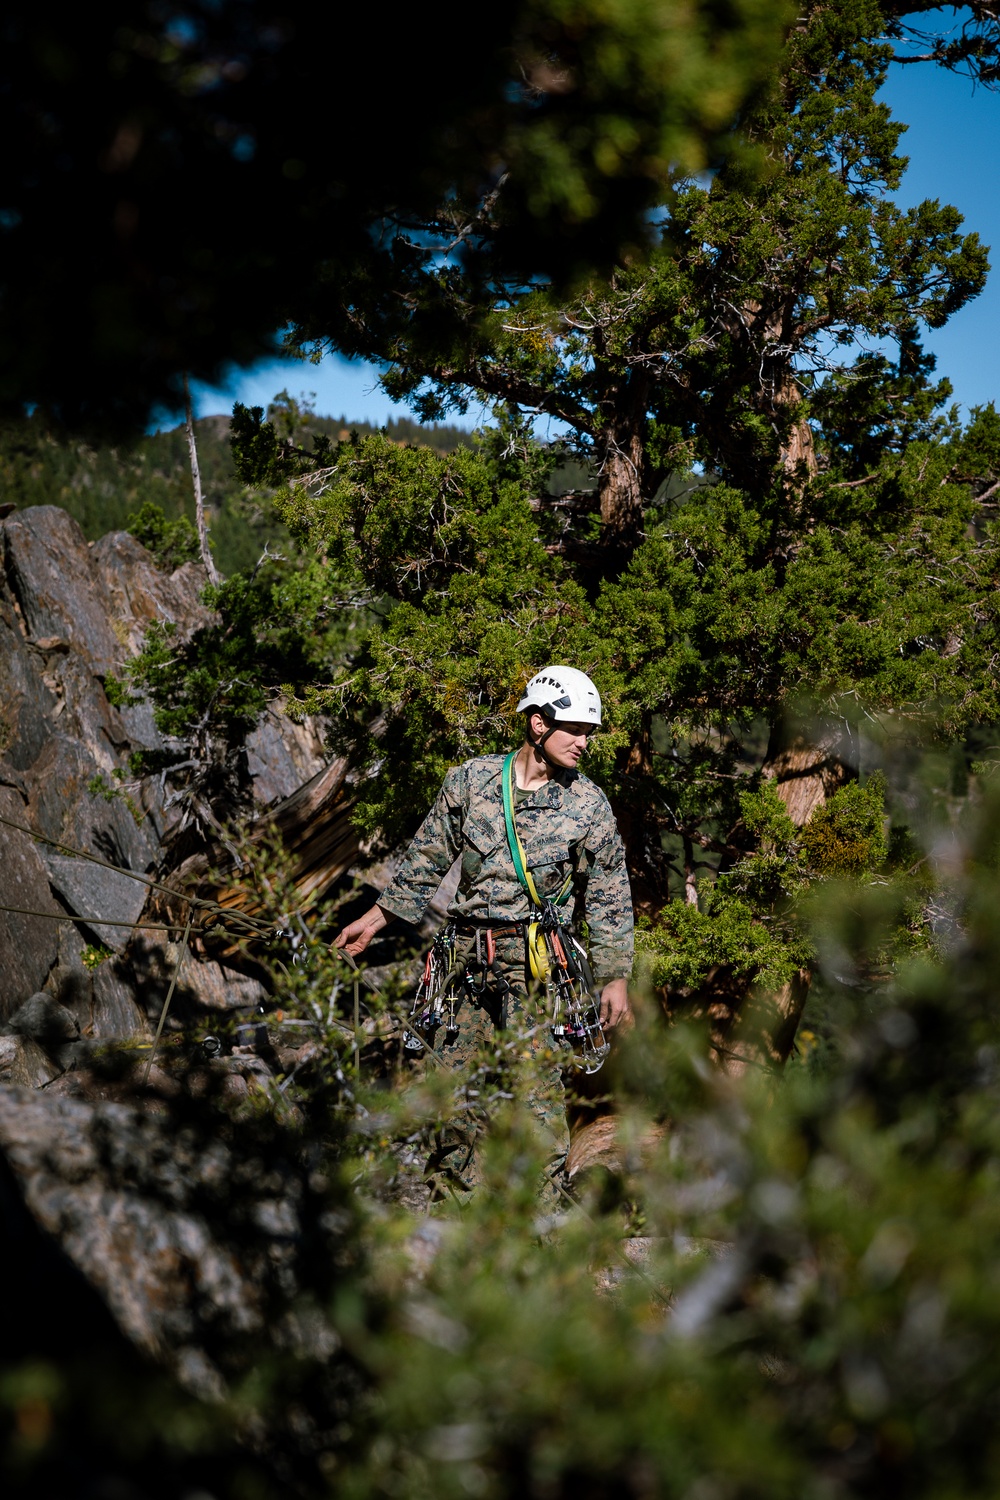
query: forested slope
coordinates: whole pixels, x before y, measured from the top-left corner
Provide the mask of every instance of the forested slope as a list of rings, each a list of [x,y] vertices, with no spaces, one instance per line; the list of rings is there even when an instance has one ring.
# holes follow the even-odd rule
[[[22,506],[55,504],[71,513],[90,541],[124,527],[145,503],[159,506],[169,523],[185,517],[194,522],[194,504],[187,442],[184,426],[143,436],[131,444],[92,442],[54,430],[41,413],[0,425],[0,502]],[[230,417],[221,415],[201,418],[195,423],[200,468],[217,564],[224,575],[253,566],[266,539],[277,540],[283,529],[258,503],[250,502],[234,471],[229,442]],[[464,428],[422,425],[406,418],[391,420],[384,431],[391,442],[418,441],[445,452],[472,439]],[[307,414],[310,432],[336,439],[353,431],[366,434],[376,430],[369,423]],[[280,410],[298,413],[298,405],[279,400]]]

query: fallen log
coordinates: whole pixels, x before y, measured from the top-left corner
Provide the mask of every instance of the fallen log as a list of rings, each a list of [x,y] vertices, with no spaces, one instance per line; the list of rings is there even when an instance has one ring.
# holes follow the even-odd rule
[[[197,956],[237,965],[256,933],[259,939],[275,927],[275,893],[251,857],[255,851],[279,850],[296,912],[306,918],[357,859],[361,842],[350,817],[353,801],[347,782],[348,761],[339,757],[288,797],[274,805],[245,827],[239,845],[218,839],[184,860],[176,869],[161,877],[160,888],[152,891],[137,925],[140,929],[162,923],[183,933],[190,919],[190,946]]]

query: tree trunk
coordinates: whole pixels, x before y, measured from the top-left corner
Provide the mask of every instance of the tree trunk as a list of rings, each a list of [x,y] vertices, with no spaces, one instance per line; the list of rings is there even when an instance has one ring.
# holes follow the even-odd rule
[[[790,1054],[810,989],[812,972],[804,967],[775,993],[751,993],[713,1028],[713,1043],[725,1071],[738,1076],[750,1067],[781,1068]],[[843,736],[839,728],[820,733],[810,740],[799,734],[788,735],[783,725],[778,725],[772,736],[762,774],[775,782],[775,788],[795,826],[803,827],[827,799],[848,781],[852,773],[840,754]]]
[[[607,532],[624,542],[634,541],[642,530],[643,502],[641,487],[643,447],[640,433],[634,431],[628,434],[614,435],[609,440],[600,474],[599,489],[602,522]]]
[[[635,366],[624,379],[617,371],[608,375],[609,389],[615,394],[602,409],[607,423],[599,442],[599,497],[605,536],[627,547],[634,546],[641,535],[643,514],[644,437],[649,393],[649,377],[644,369]]]
[[[807,420],[800,414],[791,416],[781,447],[781,464],[786,476],[786,484],[794,491],[799,491],[818,473],[818,466],[813,432]],[[792,372],[786,369],[779,382],[776,391],[776,404],[781,415],[782,410],[786,413],[799,405],[802,398]]]
[[[851,772],[840,755],[843,736],[839,728],[822,733],[811,739],[796,734],[788,738],[780,728],[772,737],[762,775],[774,781],[777,794],[784,803],[791,819],[798,827],[804,826],[823,802],[850,779]]]
[[[646,713],[627,753],[619,763],[621,792],[613,799],[612,806],[624,846],[635,911],[655,917],[667,900],[666,874],[657,825],[650,817],[652,775],[651,714]]]

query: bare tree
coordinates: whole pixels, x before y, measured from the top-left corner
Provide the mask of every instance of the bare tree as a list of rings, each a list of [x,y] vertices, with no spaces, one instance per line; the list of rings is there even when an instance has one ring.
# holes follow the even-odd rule
[[[211,583],[218,584],[221,580],[209,547],[207,527],[194,427],[193,413],[188,375],[184,374],[184,385],[186,420],[186,428],[195,501],[196,523],[201,556]]]

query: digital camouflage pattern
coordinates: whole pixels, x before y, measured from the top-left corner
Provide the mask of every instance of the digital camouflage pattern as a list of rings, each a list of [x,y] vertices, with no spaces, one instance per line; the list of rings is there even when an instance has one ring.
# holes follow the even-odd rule
[[[566,1060],[564,1051],[552,1041],[545,993],[526,972],[524,945],[520,937],[500,937],[496,944],[496,961],[509,988],[506,992],[491,974],[480,989],[476,939],[468,935],[455,941],[454,968],[460,976],[470,967],[478,993],[466,993],[457,1012],[458,1034],[448,1039],[441,1027],[430,1039],[439,1060],[463,1077],[470,1104],[464,1129],[452,1125],[442,1130],[425,1168],[425,1182],[433,1197],[463,1195],[477,1189],[482,1179],[479,1148],[489,1121],[481,1107],[481,1097],[489,1092],[481,1072],[495,1073],[495,1038],[505,1017],[507,1044],[524,1065],[511,1071],[510,1080],[524,1108],[532,1115],[549,1164],[550,1187],[541,1197],[555,1201],[559,1191],[554,1184],[569,1147],[563,1068]]]
[[[587,776],[566,769],[517,802],[517,826],[532,876],[541,895],[556,898],[571,872],[574,880],[567,906],[575,924],[587,921],[592,967],[598,984],[630,975],[633,961],[633,912],[622,844],[607,797]],[[503,923],[527,918],[530,904],[513,868],[505,830],[501,777],[505,756],[491,755],[473,759],[448,771],[438,797],[413,840],[395,878],[377,900],[384,910],[416,924],[456,857],[462,858],[461,882],[448,914],[457,921]]]

